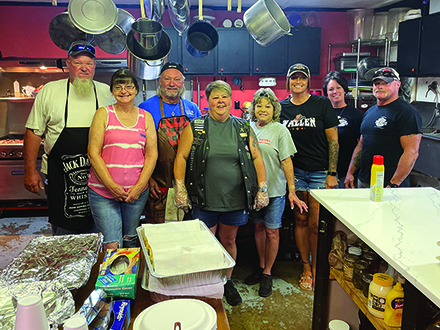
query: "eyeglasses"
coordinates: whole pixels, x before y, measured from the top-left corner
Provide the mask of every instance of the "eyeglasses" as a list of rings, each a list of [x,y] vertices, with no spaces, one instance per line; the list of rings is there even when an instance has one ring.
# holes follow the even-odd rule
[[[73,52],[82,51],[87,51],[95,55],[95,51],[94,47],[87,45],[79,44],[75,44],[77,45],[72,46],[70,50],[69,49],[69,54]]]
[[[261,92],[259,96],[260,97],[269,97],[269,94],[266,92]]]
[[[119,92],[123,90],[124,89],[129,92],[133,91],[135,89],[135,85],[127,85],[123,86],[119,85],[120,86],[114,86],[113,89],[114,91]]]

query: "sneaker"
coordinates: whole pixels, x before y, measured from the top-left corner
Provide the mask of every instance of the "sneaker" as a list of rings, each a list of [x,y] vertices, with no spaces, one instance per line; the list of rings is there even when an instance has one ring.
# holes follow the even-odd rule
[[[272,291],[272,275],[262,274],[259,291],[259,296],[263,297],[267,297],[271,295]]]
[[[253,285],[259,283],[261,280],[263,272],[263,269],[260,267],[256,270],[251,274],[245,278],[244,283],[248,285]]]
[[[233,282],[231,280],[227,280],[227,282],[224,286],[224,295],[228,304],[232,306],[236,306],[242,303],[242,299],[240,295],[234,286]]]

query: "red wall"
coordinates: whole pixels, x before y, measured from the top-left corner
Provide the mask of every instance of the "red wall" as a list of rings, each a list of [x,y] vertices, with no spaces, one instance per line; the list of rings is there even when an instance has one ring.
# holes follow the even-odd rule
[[[57,58],[66,56],[66,52],[54,45],[49,36],[48,30],[51,19],[68,8],[64,7],[16,6],[0,6],[0,31],[2,31],[2,40],[0,44],[0,50],[4,57],[10,56],[29,57],[50,57]],[[327,72],[328,64],[328,44],[347,41],[348,37],[346,16],[345,12],[318,12],[321,30],[321,74],[317,76],[312,76],[311,89],[322,89],[322,82]],[[241,106],[246,101],[251,101],[254,93],[258,88],[259,76],[250,76],[248,77],[238,77],[243,79],[245,91],[241,91],[239,87],[232,84],[233,77],[227,77],[226,79],[233,89],[233,100],[239,100]],[[216,19],[212,23],[216,26],[222,26],[223,19],[228,18],[233,21],[237,18],[242,18],[243,12],[239,14],[234,11],[214,11],[211,15],[215,15]],[[284,98],[289,94],[285,91],[285,77],[277,76],[277,85],[272,88],[280,100]],[[208,107],[204,96],[204,90],[207,84],[212,81],[214,77],[199,77],[201,93],[201,109]],[[97,56],[103,58],[125,58],[127,54],[111,55],[106,53],[97,48]],[[136,18],[140,17],[140,10],[135,8],[124,8]],[[162,24],[166,26],[171,25],[166,10]],[[197,15],[197,10],[191,10],[191,23],[194,19],[193,16]],[[350,49],[337,49],[332,52],[333,57],[336,52],[346,51]],[[233,114],[240,115],[241,111],[232,109]],[[194,90],[196,91],[196,81],[194,77]],[[193,97],[196,101],[196,92]]]

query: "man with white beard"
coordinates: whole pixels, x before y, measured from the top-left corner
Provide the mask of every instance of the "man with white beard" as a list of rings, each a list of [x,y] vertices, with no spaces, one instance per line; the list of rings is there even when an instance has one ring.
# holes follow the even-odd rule
[[[161,69],[159,80],[159,85],[156,95],[141,103],[139,107],[149,112],[153,117],[157,130],[158,158],[156,167],[149,181],[150,194],[146,206],[146,223],[163,223],[165,220],[165,212],[168,189],[173,187],[174,175],[174,162],[181,133],[191,120],[201,115],[200,111],[196,104],[183,98],[185,89],[184,84],[184,70],[181,64],[174,62],[167,62]],[[174,203],[174,197],[172,197],[172,203]]]
[[[24,150],[25,170],[24,185],[27,190],[39,195],[43,188],[48,198],[49,216],[53,235],[74,234],[96,232],[88,201],[87,186],[90,163],[87,157],[88,137],[89,129],[96,110],[100,107],[112,104],[113,99],[108,85],[93,80],[96,65],[95,58],[95,50],[91,44],[83,41],[75,41],[70,46],[66,62],[70,78],[49,82],[38,93],[26,124],[26,131],[24,139]],[[42,159],[41,172],[47,176],[44,184],[36,168],[37,151],[44,136],[44,153]]]

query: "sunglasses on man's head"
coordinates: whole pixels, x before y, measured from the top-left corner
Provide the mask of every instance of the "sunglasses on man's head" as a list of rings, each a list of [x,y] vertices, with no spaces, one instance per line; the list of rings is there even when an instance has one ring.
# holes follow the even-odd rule
[[[92,46],[80,44],[75,44],[70,50],[70,52],[85,51],[91,52],[94,56],[95,54],[95,50]]]
[[[374,77],[378,77],[381,76],[385,77],[396,78],[396,75],[391,71],[376,71],[374,75]]]

